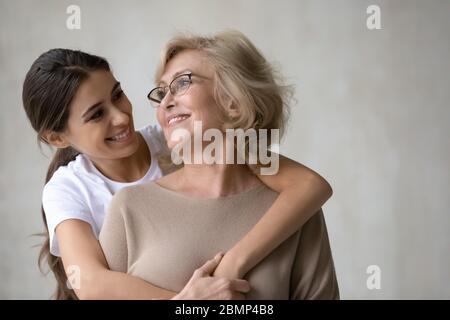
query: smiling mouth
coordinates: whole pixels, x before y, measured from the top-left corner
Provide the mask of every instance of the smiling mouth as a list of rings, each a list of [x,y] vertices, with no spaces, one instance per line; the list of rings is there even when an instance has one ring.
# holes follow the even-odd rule
[[[127,140],[130,136],[131,134],[129,126],[127,129],[119,134],[116,135],[112,137],[107,138],[106,140],[109,141],[121,142]]]
[[[168,122],[167,122],[169,126],[174,125],[183,121],[189,118],[191,116],[188,114],[177,114],[179,115],[169,117]]]

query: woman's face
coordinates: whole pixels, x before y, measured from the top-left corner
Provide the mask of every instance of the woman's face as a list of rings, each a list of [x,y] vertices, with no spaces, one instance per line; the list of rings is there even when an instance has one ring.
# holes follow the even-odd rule
[[[125,158],[137,151],[139,145],[139,141],[135,132],[132,115],[132,107],[130,102],[122,90],[119,83],[109,71],[100,70],[92,72],[88,78],[83,81],[78,90],[71,104],[67,128],[63,134],[66,141],[73,147],[80,152],[90,157],[91,160],[109,160]]]
[[[159,86],[163,87],[168,86],[177,75],[181,74],[192,73],[191,84],[185,93],[173,96],[169,91],[157,109],[157,119],[164,132],[169,148],[173,148],[176,142],[170,139],[172,133],[175,129],[180,128],[186,129],[192,136],[194,131],[194,121],[201,121],[203,131],[210,128],[216,128],[221,129],[223,125],[223,121],[219,120],[219,108],[214,98],[213,91],[213,83],[214,71],[212,66],[202,51],[194,50],[184,50],[179,53],[167,64],[163,74],[159,80]]]

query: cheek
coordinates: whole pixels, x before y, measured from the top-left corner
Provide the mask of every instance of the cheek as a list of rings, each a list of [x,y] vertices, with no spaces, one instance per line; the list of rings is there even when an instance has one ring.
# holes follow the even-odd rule
[[[215,102],[213,98],[208,95],[201,93],[197,93],[190,96],[186,96],[184,104],[195,116],[195,120],[200,120],[208,118],[209,114],[212,110],[216,110],[215,107]]]
[[[102,149],[102,146],[104,143],[103,135],[98,128],[91,126],[87,127],[85,124],[84,126],[71,130],[70,144],[77,150],[82,153],[89,154],[93,154]]]
[[[161,110],[161,108],[157,108],[159,109],[156,109],[156,117],[158,122],[161,127],[164,127],[165,125],[164,120],[165,118],[164,111]]]
[[[217,128],[221,127],[222,121],[221,116],[222,112],[221,112],[220,108],[212,97],[204,97],[204,99],[198,104],[199,108],[195,111],[196,115],[194,119],[202,121],[205,128]]]
[[[84,143],[85,143],[98,148],[99,147],[105,143],[106,131],[104,126],[102,125],[94,125],[96,126],[92,126],[89,130],[84,130],[83,135]]]

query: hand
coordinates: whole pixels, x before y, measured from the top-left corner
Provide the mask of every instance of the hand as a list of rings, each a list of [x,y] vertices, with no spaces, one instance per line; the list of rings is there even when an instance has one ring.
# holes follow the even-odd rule
[[[240,267],[241,263],[239,261],[238,257],[233,257],[232,251],[228,251],[221,260],[219,264],[216,268],[213,274],[214,277],[223,277],[229,279],[242,279],[244,275]]]
[[[240,279],[229,279],[222,277],[210,276],[214,271],[222,259],[223,254],[219,253],[212,259],[208,261],[202,266],[194,271],[195,272],[181,292],[172,298],[172,300],[242,300],[246,298],[244,294],[250,291],[250,287],[248,281]]]

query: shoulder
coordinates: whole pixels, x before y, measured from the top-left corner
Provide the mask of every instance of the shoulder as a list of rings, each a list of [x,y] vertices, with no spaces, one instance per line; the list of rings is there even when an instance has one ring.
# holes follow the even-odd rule
[[[67,165],[59,167],[54,173],[50,179],[45,185],[43,191],[43,195],[44,199],[49,196],[56,195],[61,196],[64,198],[70,197],[71,198],[81,198],[87,189],[98,188],[101,183],[101,179],[91,172],[89,161],[84,155],[78,155],[75,160],[71,161]]]
[[[138,129],[139,132],[148,137],[156,137],[159,135],[163,134],[162,129],[158,124],[148,124]]]
[[[164,134],[161,127],[158,125],[150,125],[152,124],[144,126],[137,130],[140,132],[146,140],[149,140],[161,142],[165,142]]]
[[[326,232],[326,224],[322,208],[318,210],[304,225],[301,229],[305,234],[307,230],[309,231],[313,234],[317,234],[321,233]]]
[[[49,181],[45,184],[43,192],[44,197],[53,193],[60,193],[58,192],[68,193],[77,192],[80,187],[80,178],[74,169],[74,163],[69,163],[68,165],[59,167],[53,174]]]
[[[247,201],[251,203],[257,204],[270,207],[276,200],[279,195],[280,194],[271,189],[266,185],[260,182],[254,186],[247,190],[242,193],[242,197]]]
[[[143,202],[148,201],[150,196],[151,198],[155,191],[154,182],[150,180],[150,182],[125,187],[117,191],[114,195],[111,202],[111,207],[115,206],[116,207],[133,207],[138,205]]]
[[[146,141],[153,149],[152,152],[156,154],[159,153],[167,153],[168,151],[167,144],[165,138],[164,133],[162,129],[159,125],[148,125],[138,129],[138,131]]]
[[[133,223],[139,224],[143,216],[148,216],[153,210],[155,203],[159,197],[153,194],[154,189],[153,184],[155,183],[151,181],[147,183],[122,188],[115,193],[109,205],[105,219],[104,226],[107,225],[113,224],[118,221],[122,221],[123,222],[128,221],[128,225],[133,225]]]

